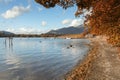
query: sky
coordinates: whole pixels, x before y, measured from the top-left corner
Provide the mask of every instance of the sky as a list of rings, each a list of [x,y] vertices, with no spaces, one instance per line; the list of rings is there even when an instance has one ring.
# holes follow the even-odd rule
[[[83,24],[84,18],[82,16],[78,18],[76,18],[74,14],[77,9],[76,6],[69,8],[66,10],[62,9],[61,7],[57,6],[53,8],[47,9],[37,3],[33,0],[0,0],[0,31],[4,30],[20,34],[23,33],[33,34],[34,33],[36,34],[48,32],[50,30],[62,28],[64,27],[75,26],[75,27],[81,24]]]

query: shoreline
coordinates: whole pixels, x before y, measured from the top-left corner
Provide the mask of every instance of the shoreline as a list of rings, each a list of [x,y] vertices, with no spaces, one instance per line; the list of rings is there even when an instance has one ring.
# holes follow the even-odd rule
[[[96,54],[97,48],[98,47],[94,47],[98,45],[93,45],[96,43],[92,42],[89,44],[90,48],[90,49],[83,59],[83,60],[78,61],[78,62],[74,68],[69,72],[65,75],[65,80],[85,80],[83,79],[87,76],[86,75],[88,69],[91,65],[92,60],[94,59]],[[94,54],[92,54],[93,52]],[[95,52],[96,53],[94,53],[94,52]],[[93,55],[94,55],[94,56],[93,57]]]
[[[87,55],[84,57],[82,61],[79,61],[77,65],[69,72],[65,75],[65,80],[107,80],[105,79],[110,80],[120,80],[120,76],[116,74],[120,73],[120,71],[117,70],[120,70],[120,58],[119,53],[120,53],[117,49],[116,47],[113,47],[109,44],[103,39],[99,40],[101,39],[97,39],[95,38],[93,39],[89,39],[91,40],[90,47],[90,51],[88,51]],[[114,63],[114,61],[118,62],[116,63]],[[109,60],[111,59],[113,58],[113,60]],[[115,68],[117,65],[117,69]],[[114,71],[114,73],[111,72]],[[109,50],[110,48],[110,52]],[[107,49],[104,49],[105,48]],[[115,60],[114,59],[115,57]],[[115,66],[112,66],[113,65]],[[108,76],[109,75],[111,76]]]

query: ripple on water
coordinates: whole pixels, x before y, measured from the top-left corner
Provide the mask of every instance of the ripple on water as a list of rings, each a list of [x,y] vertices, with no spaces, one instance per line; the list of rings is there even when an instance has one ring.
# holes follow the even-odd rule
[[[73,39],[69,40],[63,39],[45,39],[39,38],[21,39],[17,38],[13,40],[13,42],[14,40],[12,48],[7,46],[6,48],[2,46],[6,46],[4,44],[0,44],[0,66],[0,79],[3,80],[61,80],[60,77],[67,73],[70,70],[74,67],[79,60],[83,58],[83,56],[87,53],[88,47],[83,44],[88,43],[90,42],[88,40],[80,39]],[[74,45],[73,46],[68,49],[66,48],[70,45]],[[0,39],[0,43],[3,42],[4,39]],[[42,42],[39,42],[40,41]]]

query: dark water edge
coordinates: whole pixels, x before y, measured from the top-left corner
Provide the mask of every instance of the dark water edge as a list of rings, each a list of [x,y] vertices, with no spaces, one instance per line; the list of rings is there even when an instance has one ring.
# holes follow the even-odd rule
[[[6,41],[6,43],[7,45],[4,44],[4,38],[2,41],[0,38],[0,65],[3,65],[1,66],[0,67],[0,79],[3,80],[62,80],[63,76],[75,66],[79,60],[83,59],[83,56],[88,52],[89,48],[89,47],[84,44],[89,44],[89,41],[84,39],[72,39],[68,40],[64,39],[54,39],[46,38],[48,39],[40,38],[14,38],[13,41],[12,45],[10,47],[7,43],[10,41]],[[72,46],[72,47],[70,46],[71,44]]]

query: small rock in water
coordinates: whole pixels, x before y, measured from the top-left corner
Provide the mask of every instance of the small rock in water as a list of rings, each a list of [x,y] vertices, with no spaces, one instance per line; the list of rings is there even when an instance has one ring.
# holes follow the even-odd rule
[[[73,47],[73,45],[70,45],[70,47]]]
[[[68,50],[70,47],[67,47]]]
[[[73,45],[70,45],[66,48],[69,49],[71,47],[73,47]]]

